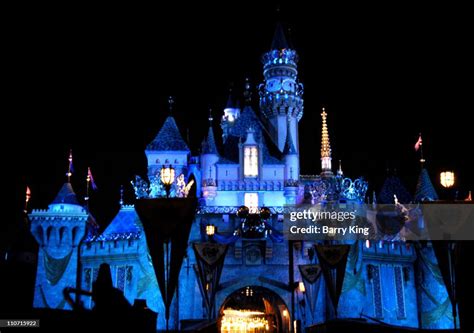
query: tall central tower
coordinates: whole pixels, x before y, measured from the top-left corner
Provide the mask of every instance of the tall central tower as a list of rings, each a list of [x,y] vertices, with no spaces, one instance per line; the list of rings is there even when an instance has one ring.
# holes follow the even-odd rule
[[[260,107],[271,136],[274,142],[283,153],[287,135],[287,128],[291,131],[290,137],[294,140],[293,144],[299,154],[298,133],[298,123],[303,114],[303,85],[297,81],[297,68],[298,56],[295,50],[290,47],[281,24],[277,25],[270,51],[264,54],[262,58],[263,66],[264,83],[260,84]]]

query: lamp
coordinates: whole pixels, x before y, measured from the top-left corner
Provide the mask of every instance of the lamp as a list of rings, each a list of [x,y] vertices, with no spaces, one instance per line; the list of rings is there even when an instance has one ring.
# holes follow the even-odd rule
[[[169,198],[171,189],[171,185],[172,185],[175,179],[175,172],[174,168],[170,166],[165,168],[164,164],[161,169],[160,176],[161,181],[163,184],[165,188],[167,197]]]
[[[207,224],[206,227],[206,235],[210,237],[214,236],[215,232],[215,226],[212,224]]]
[[[450,171],[445,171],[440,173],[440,181],[442,186],[446,188],[450,188],[454,185],[455,179],[455,177],[454,172]]]
[[[301,280],[298,284],[298,288],[299,292],[303,293],[301,294],[305,293],[306,290],[305,289],[304,282],[302,281]]]

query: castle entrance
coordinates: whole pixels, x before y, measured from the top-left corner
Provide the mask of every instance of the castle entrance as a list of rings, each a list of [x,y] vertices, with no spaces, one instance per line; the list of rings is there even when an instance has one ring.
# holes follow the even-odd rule
[[[252,333],[287,332],[291,322],[288,309],[281,297],[269,289],[259,286],[248,286],[234,292],[227,297],[219,311],[218,324],[221,333]]]

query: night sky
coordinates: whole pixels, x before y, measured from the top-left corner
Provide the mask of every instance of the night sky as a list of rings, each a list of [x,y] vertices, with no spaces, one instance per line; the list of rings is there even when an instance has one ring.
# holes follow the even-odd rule
[[[18,119],[4,122],[8,127],[12,125],[16,136],[3,140],[9,152],[7,164],[13,168],[6,178],[14,180],[13,202],[9,205],[13,218],[8,217],[7,230],[14,232],[20,218],[26,183],[32,190],[31,208],[46,208],[66,179],[68,150],[73,148],[75,172],[72,183],[79,196],[84,197],[87,166],[91,166],[99,190],[91,197],[91,210],[102,227],[106,226],[117,211],[120,185],[126,183],[126,200],[132,203],[133,195],[129,183],[133,175],[146,173],[145,146],[156,134],[168,114],[167,96],[172,95],[177,99],[173,113],[184,137],[189,129],[190,145],[195,155],[207,130],[208,108],[213,108],[215,135],[221,137],[219,122],[230,84],[238,91],[242,90],[244,79],[247,75],[255,87],[263,80],[260,56],[269,48],[278,17],[290,31],[292,44],[299,54],[299,80],[305,84],[305,110],[300,125],[301,174],[316,174],[320,172],[320,107],[326,105],[333,155],[333,168],[341,158],[345,174],[350,177],[365,176],[372,188],[378,191],[389,168],[400,176],[410,191],[414,191],[419,168],[418,157],[413,147],[421,130],[423,135],[426,164],[435,185],[439,190],[439,173],[443,168],[453,169],[458,177],[459,196],[463,197],[473,188],[474,180],[468,160],[471,156],[471,125],[467,115],[473,111],[472,32],[472,24],[464,8],[326,8],[310,3],[291,6],[293,1],[281,6],[280,14],[276,14],[275,5],[223,4],[216,7],[181,2],[157,9],[103,8],[25,8],[11,14],[14,19],[8,30],[10,69],[13,73],[7,94],[15,101],[5,111],[16,115]],[[13,241],[12,233],[6,233],[3,240]],[[254,101],[257,107],[258,97],[255,92]]]

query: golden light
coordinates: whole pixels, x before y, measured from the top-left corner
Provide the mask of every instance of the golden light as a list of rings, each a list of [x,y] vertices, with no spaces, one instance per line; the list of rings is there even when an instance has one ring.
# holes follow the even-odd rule
[[[258,311],[241,310],[229,309],[224,309],[224,315],[221,322],[221,332],[227,333],[236,332],[260,332],[263,330],[269,330],[269,324],[267,319],[265,319],[265,313]]]
[[[175,172],[174,168],[170,167],[167,167],[163,166],[160,173],[160,178],[162,183],[167,186],[171,185],[174,181],[175,177]]]
[[[440,181],[442,186],[446,188],[449,188],[453,186],[455,181],[455,177],[454,172],[450,171],[444,171],[446,172],[441,172],[440,177]]]
[[[209,225],[206,225],[206,235],[209,236],[213,236],[215,233],[215,226],[211,224],[207,224]]]
[[[285,311],[284,309],[282,313],[283,317],[286,317],[284,318],[288,317],[288,312],[285,308]]]
[[[301,293],[305,293],[306,290],[305,289],[304,282],[302,281],[300,281],[298,285],[298,288]]]

